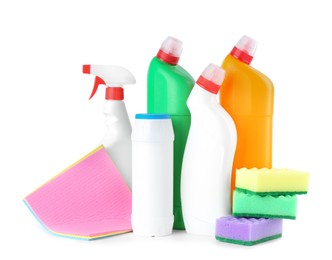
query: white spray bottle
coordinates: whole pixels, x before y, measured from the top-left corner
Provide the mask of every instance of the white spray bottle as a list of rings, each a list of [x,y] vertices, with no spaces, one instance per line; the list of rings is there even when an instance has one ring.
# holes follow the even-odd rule
[[[96,75],[94,86],[90,98],[91,99],[97,91],[99,85],[106,85],[106,91],[105,100],[103,111],[106,117],[106,121],[107,131],[101,142],[117,167],[130,189],[131,189],[132,179],[132,157],[131,134],[132,130],[125,104],[123,101],[124,97],[123,85],[136,83],[134,76],[127,69],[117,66],[95,65],[83,65],[83,73],[88,74]]]

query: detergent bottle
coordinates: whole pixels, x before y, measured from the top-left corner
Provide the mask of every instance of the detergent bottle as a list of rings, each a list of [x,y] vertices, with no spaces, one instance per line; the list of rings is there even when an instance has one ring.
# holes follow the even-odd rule
[[[124,97],[123,85],[128,84],[133,84],[136,82],[134,76],[127,69],[117,66],[95,65],[83,65],[83,73],[88,74],[96,75],[94,86],[90,98],[91,99],[97,91],[99,85],[105,85],[106,89],[105,100],[103,111],[106,117],[106,121],[107,131],[101,142],[117,167],[130,189],[131,189],[132,177],[132,153],[131,134],[132,130],[125,104],[123,101]]]
[[[215,233],[215,222],[218,217],[231,214],[230,195],[230,184],[233,161],[236,145],[236,130],[234,122],[230,116],[219,104],[216,96],[224,79],[225,71],[216,65],[210,64],[198,79],[195,86],[188,99],[187,103],[191,113],[191,125],[185,150],[182,169],[181,188],[182,207],[185,226],[187,233],[213,236]]]
[[[237,146],[234,159],[232,174],[231,191],[235,189],[235,170],[243,167],[250,168],[272,168],[272,126],[274,99],[274,87],[270,79],[262,73],[250,66],[257,45],[256,41],[247,36],[243,36],[232,50],[230,54],[226,56],[221,67],[226,71],[226,76],[220,91],[220,103],[234,120],[237,130]]]
[[[165,236],[172,233],[174,220],[173,213],[173,147],[174,135],[170,115],[166,114],[136,114],[132,135],[132,165],[133,169],[132,174],[133,178],[132,197],[132,226],[134,234],[146,236]]]
[[[181,207],[180,189],[181,171],[183,156],[191,121],[190,113],[186,104],[189,95],[195,83],[191,75],[178,64],[179,59],[182,51],[182,42],[177,39],[169,36],[163,43],[156,57],[152,58],[148,71],[147,86],[148,84],[147,97],[147,109],[148,113],[156,114],[170,114],[175,137],[174,144],[174,172],[173,199],[174,229],[184,229],[184,226]]]

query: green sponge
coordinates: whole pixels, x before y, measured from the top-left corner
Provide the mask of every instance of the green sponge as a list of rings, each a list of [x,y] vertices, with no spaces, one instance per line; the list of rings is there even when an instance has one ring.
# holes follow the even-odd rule
[[[283,194],[285,195],[302,194],[306,194],[308,190],[309,177],[309,173],[294,170],[286,169],[271,169],[263,168],[259,169],[255,168],[249,169],[246,168],[236,169],[236,188],[239,190],[254,193],[261,195],[279,195]]]
[[[277,196],[267,195],[263,196],[242,192],[238,190],[235,190],[233,196],[233,216],[251,217],[262,218],[260,217],[269,218],[275,218],[296,219],[296,215],[297,199],[296,195],[283,195]]]

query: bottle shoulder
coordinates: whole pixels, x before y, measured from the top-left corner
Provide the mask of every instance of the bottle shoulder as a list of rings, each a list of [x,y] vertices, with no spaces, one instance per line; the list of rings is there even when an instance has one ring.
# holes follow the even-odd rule
[[[180,81],[185,81],[189,83],[187,84],[193,85],[195,82],[194,78],[190,75],[190,73],[181,66],[179,65],[174,65],[166,64],[168,63],[162,61],[156,57],[154,57],[151,62],[149,68],[149,73],[147,74],[159,73],[157,74],[162,75],[165,77],[170,77]]]
[[[257,115],[264,116],[273,114],[274,94],[274,87],[272,82],[266,75],[252,67],[244,63],[239,61],[231,55],[227,55],[222,65],[226,72],[225,78],[220,90],[220,102],[232,116],[237,115]]]
[[[208,95],[201,95],[195,92],[195,88],[193,92],[188,101],[188,106],[191,113],[192,123],[192,127],[197,127],[195,126],[206,128],[209,133],[213,133],[218,135],[221,133],[237,134],[236,133],[235,125],[231,117],[225,109],[219,104],[216,96],[207,94]]]
[[[195,82],[191,75],[181,67],[179,65],[173,66],[161,61],[156,57],[152,59],[149,67],[147,80],[148,110],[149,113],[167,113],[173,115],[190,115],[186,102],[191,92]]]
[[[232,81],[235,81],[234,80],[238,82],[242,81],[242,80],[247,82],[250,81],[256,83],[251,86],[254,87],[260,87],[273,88],[273,84],[270,78],[265,75],[265,74],[251,66],[244,63],[238,60],[231,55],[229,55],[231,54],[227,55],[222,65],[222,66],[226,71],[226,78],[232,77]]]
[[[106,115],[117,115],[121,117],[127,114],[127,111],[126,106],[124,101],[112,100],[107,100],[104,102],[103,109],[103,113]]]

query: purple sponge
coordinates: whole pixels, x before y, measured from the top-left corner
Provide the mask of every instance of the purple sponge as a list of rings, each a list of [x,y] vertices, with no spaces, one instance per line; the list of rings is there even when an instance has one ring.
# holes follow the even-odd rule
[[[244,245],[252,245],[281,237],[282,233],[282,219],[270,218],[245,218],[241,217],[226,216],[217,219],[216,224],[216,239],[220,241]]]

